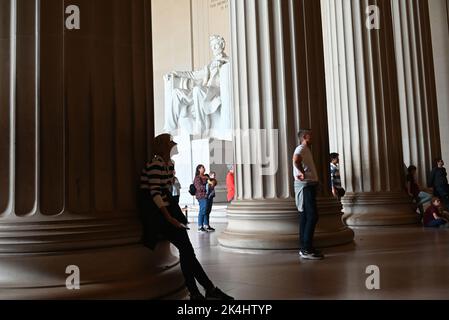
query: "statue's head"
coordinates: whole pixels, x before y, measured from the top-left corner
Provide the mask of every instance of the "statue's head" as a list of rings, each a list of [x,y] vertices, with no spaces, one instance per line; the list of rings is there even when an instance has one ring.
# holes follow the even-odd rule
[[[214,56],[216,56],[223,53],[225,49],[226,43],[223,37],[222,37],[218,35],[214,35],[210,37],[210,46],[213,52]]]

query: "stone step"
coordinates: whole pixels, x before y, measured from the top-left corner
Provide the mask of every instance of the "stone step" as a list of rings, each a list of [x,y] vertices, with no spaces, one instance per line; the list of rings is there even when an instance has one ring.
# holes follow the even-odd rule
[[[214,203],[210,216],[210,224],[219,223],[227,223],[227,218],[226,213],[227,209],[227,205],[219,204],[215,205]],[[198,220],[199,205],[186,205],[180,207],[183,209],[184,214],[187,206],[187,217],[189,222],[192,223],[196,223]]]

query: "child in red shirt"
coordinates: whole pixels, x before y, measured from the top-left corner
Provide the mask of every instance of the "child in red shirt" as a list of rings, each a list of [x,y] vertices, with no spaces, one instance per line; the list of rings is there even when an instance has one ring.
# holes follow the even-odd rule
[[[441,205],[441,201],[439,198],[435,197],[431,199],[433,200],[431,205],[425,212],[423,220],[423,223],[425,227],[431,227],[435,228],[444,227],[449,227],[448,221],[443,211],[443,207]]]

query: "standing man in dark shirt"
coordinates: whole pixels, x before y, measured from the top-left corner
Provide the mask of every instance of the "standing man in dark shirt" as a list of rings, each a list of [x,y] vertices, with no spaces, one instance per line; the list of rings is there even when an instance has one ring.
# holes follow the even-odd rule
[[[449,208],[449,188],[446,169],[444,167],[444,161],[440,158],[435,160],[436,166],[432,170],[430,176],[429,183],[429,187],[432,187],[434,195],[442,200],[446,208]]]

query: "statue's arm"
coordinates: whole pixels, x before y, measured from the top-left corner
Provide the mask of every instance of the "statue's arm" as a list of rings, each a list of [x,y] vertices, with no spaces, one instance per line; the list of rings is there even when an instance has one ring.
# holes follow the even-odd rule
[[[194,81],[202,81],[206,75],[205,74],[205,70],[203,69],[204,70],[194,71],[173,71],[166,75],[169,76],[177,77],[179,78],[190,79]]]

